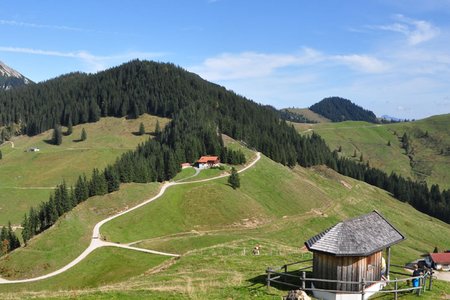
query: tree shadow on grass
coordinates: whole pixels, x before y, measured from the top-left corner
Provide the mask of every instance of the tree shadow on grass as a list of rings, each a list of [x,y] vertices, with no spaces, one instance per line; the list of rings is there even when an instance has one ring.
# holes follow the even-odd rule
[[[131,133],[135,136],[145,136],[143,135],[154,137],[157,135],[153,132],[145,132],[144,134],[140,134],[140,133],[136,131]]]
[[[52,139],[46,139],[44,140],[43,141],[47,144],[52,145],[56,145],[54,144]]]

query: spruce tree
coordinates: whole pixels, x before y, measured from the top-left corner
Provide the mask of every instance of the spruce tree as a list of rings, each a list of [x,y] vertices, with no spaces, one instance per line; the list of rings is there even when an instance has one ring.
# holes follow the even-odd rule
[[[104,171],[104,176],[106,180],[107,184],[107,189],[109,194],[110,193],[119,190],[120,184],[120,179],[118,174],[117,173],[116,169],[111,166],[108,166]]]
[[[82,128],[82,130],[80,138],[81,141],[85,141],[87,138],[87,134],[84,128]]]
[[[55,145],[60,145],[62,142],[62,133],[61,126],[59,125],[57,125],[54,127],[52,139],[52,143]]]
[[[138,134],[140,135],[144,135],[145,133],[145,128],[143,123],[141,122],[139,126],[139,129]]]
[[[0,233],[1,250],[1,254],[3,255],[8,253],[9,249],[9,242],[7,229],[3,226]]]
[[[31,237],[31,230],[29,220],[26,213],[25,213],[23,221],[21,225],[23,229],[22,232],[22,237],[25,244],[26,246],[28,241]]]
[[[71,118],[70,117],[68,123],[67,128],[66,135],[71,135],[73,131],[73,126]]]
[[[0,161],[2,158],[2,151],[0,149]]]
[[[232,167],[231,172],[231,174],[228,179],[228,183],[230,184],[233,189],[239,188],[240,186],[240,180],[239,175],[234,167]]]
[[[159,121],[157,120],[155,127],[155,133],[154,131],[155,136],[159,136],[161,132]]]

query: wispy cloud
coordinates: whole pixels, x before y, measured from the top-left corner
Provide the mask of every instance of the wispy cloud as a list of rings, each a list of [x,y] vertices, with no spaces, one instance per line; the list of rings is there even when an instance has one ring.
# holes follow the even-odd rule
[[[343,64],[353,69],[366,73],[381,73],[389,69],[389,64],[375,57],[368,55],[349,54],[351,55],[339,55],[329,56],[329,60],[338,62]]]
[[[366,27],[373,29],[389,31],[400,33],[404,35],[410,45],[417,45],[430,40],[438,36],[440,32],[439,28],[435,26],[429,22],[424,20],[418,20],[410,18],[400,14],[398,14],[393,17],[397,22],[391,24],[381,25],[371,25]]]
[[[293,54],[270,54],[254,52],[245,52],[236,54],[226,53],[206,59],[201,65],[190,68],[191,70],[200,74],[210,80],[227,80],[243,78],[251,78],[268,76],[277,69],[295,65],[309,64],[314,61],[321,60],[321,54],[313,49],[305,48],[299,53]]]
[[[84,50],[68,52],[49,50],[36,49],[32,48],[9,47],[5,46],[0,46],[0,52],[7,52],[28,54],[72,58],[81,60],[88,68],[88,72],[94,72],[102,70],[110,66],[118,61],[121,62],[137,58],[146,59],[152,59],[164,56],[166,55],[166,53],[160,52],[148,52],[130,51],[128,52],[110,55],[96,55]]]
[[[6,25],[20,27],[34,28],[49,29],[60,30],[73,31],[92,32],[95,30],[92,30],[84,28],[74,27],[59,25],[52,25],[42,24],[23,22],[19,21],[11,20],[0,19],[0,25]]]
[[[264,77],[272,74],[276,71],[283,68],[300,68],[303,66],[321,65],[326,68],[326,63],[329,65],[343,65],[359,72],[370,73],[380,73],[385,71],[389,68],[388,64],[370,55],[360,55],[356,54],[344,55],[327,55],[311,48],[303,48],[301,51],[290,54],[275,54],[252,52],[246,52],[234,54],[228,53],[221,54],[217,56],[205,59],[201,65],[194,66],[189,69],[197,73],[210,80],[228,80],[252,78]]]
[[[123,33],[111,31],[107,31],[97,30],[87,28],[77,27],[62,25],[56,25],[46,24],[34,23],[18,21],[14,20],[0,19],[0,25],[4,25],[11,26],[27,28],[42,29],[52,30],[67,31],[86,33],[110,34],[121,35],[136,35],[132,33]]]

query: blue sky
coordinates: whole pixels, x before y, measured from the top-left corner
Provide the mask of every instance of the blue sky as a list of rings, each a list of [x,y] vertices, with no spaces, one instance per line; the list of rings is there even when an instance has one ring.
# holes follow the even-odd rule
[[[191,0],[117,1],[113,0],[83,1],[48,1],[0,1],[0,60],[19,71],[34,81],[42,81],[72,71],[95,72],[137,58],[174,63],[260,103],[270,104],[278,108],[289,107],[307,107],[327,96],[339,96],[347,98],[379,115],[385,114],[405,118],[421,118],[435,114],[450,113],[450,1],[403,1],[375,1]]]

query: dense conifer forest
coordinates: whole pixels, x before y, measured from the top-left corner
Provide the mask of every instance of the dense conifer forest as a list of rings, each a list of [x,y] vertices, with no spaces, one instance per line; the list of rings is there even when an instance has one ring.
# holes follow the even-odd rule
[[[310,107],[310,110],[327,118],[334,122],[349,121],[349,120],[358,121],[364,121],[373,123],[377,123],[378,121],[375,114],[371,111],[365,109],[351,102],[350,100],[338,97],[328,97],[315,104]]]
[[[342,174],[364,181],[389,191],[399,200],[408,202],[417,209],[450,223],[450,191],[440,191],[438,186],[432,186],[430,190],[426,184],[413,181],[394,174],[389,175],[366,164],[339,157],[336,151],[332,152],[321,137],[316,134],[301,136],[281,118],[280,114],[273,108],[257,104],[171,64],[136,61],[93,75],[74,73],[15,91],[0,92],[0,126],[19,124],[23,133],[34,135],[48,129],[96,121],[103,116],[110,116],[135,118],[144,112],[164,117],[169,117],[173,120],[162,130],[155,130],[155,137],[123,155],[112,165],[103,170],[94,169],[89,180],[81,175],[74,187],[67,187],[65,182],[58,186],[49,200],[38,208],[33,208],[25,217],[22,225],[24,241],[54,224],[57,218],[91,196],[100,195],[117,190],[121,182],[147,182],[170,180],[179,171],[181,162],[194,162],[201,154],[220,155],[222,162],[236,164],[243,162],[243,154],[224,147],[221,134],[226,134],[265,154],[273,160],[289,167],[299,164],[304,167],[326,165]]]

